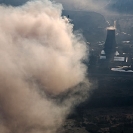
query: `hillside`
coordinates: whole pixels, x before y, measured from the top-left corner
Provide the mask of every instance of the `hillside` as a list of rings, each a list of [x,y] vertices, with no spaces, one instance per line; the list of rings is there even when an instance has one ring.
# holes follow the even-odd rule
[[[90,41],[100,40],[104,40],[105,38],[106,32],[105,30],[107,26],[107,24],[104,17],[100,14],[95,12],[79,11],[72,11],[64,10],[62,14],[64,15],[62,16],[68,16],[69,14],[69,17],[74,25],[74,30],[80,30],[80,32],[82,32],[86,40],[92,42]]]
[[[116,0],[118,1],[114,0],[113,1],[111,4],[109,4],[107,8],[109,8],[111,10],[116,11],[120,13],[128,13],[132,14],[133,12],[133,0]]]

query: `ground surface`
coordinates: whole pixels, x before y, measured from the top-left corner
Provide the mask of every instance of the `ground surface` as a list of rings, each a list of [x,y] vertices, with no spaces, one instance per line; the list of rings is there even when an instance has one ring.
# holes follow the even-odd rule
[[[63,126],[62,133],[132,133],[133,131],[133,81],[131,77],[130,79],[116,78],[118,79],[106,77],[105,79],[98,79],[97,86],[98,87],[94,90],[92,95],[90,99],[85,103],[76,108],[72,115],[69,116],[65,122]]]

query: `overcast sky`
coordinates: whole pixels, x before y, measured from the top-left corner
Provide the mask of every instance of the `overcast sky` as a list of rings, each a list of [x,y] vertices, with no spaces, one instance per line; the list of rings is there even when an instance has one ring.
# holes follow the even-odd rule
[[[64,9],[67,10],[83,10],[100,11],[105,9],[106,6],[107,8],[107,5],[111,3],[113,0],[81,0],[83,1],[79,0],[53,0],[51,1],[55,1],[62,4]],[[27,1],[29,0],[0,0],[0,3],[3,3],[9,5],[17,6],[23,4]]]

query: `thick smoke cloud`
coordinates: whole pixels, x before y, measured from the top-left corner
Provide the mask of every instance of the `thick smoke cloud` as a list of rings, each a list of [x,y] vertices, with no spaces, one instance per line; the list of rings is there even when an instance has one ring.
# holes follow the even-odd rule
[[[61,15],[62,6],[59,4],[54,4],[50,1],[44,0],[43,2],[39,1],[30,2],[20,7],[14,7],[0,6],[0,76],[0,133],[52,133],[56,132],[63,122],[65,118],[70,111],[73,106],[79,102],[87,98],[88,94],[88,89],[86,88],[90,85],[86,79],[86,66],[82,62],[87,56],[87,48],[85,43],[82,39],[81,35],[73,35],[73,27],[66,18],[62,18]]]

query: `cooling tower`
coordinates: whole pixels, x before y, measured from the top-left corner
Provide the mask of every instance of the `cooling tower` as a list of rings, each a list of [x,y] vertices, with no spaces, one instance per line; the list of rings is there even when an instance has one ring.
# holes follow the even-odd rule
[[[113,26],[112,28],[108,28],[107,31],[107,35],[106,40],[104,46],[104,50],[106,55],[106,59],[109,61],[112,60],[110,59],[114,57],[114,54],[116,50],[116,46],[115,33],[115,29]]]

